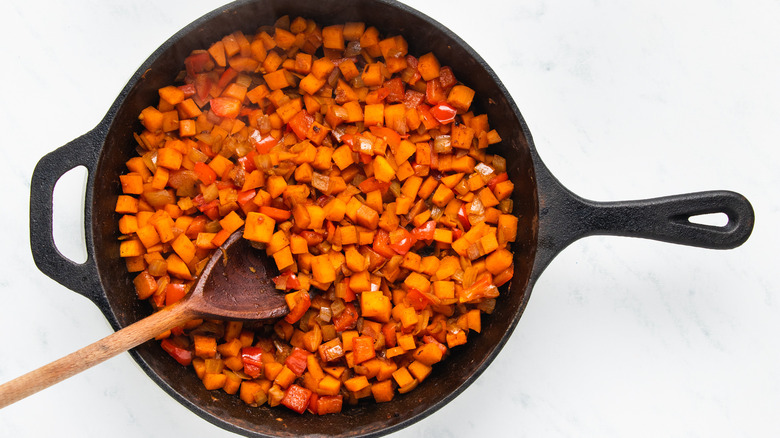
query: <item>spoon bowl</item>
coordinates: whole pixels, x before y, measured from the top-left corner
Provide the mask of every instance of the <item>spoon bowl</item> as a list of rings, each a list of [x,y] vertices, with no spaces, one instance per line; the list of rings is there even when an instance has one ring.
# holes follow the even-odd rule
[[[130,349],[172,328],[196,318],[205,318],[250,321],[263,321],[276,319],[285,316],[289,310],[282,293],[276,290],[269,280],[274,269],[269,258],[253,247],[249,241],[243,238],[243,228],[236,231],[214,252],[188,295],[181,300],[88,346],[8,382],[0,386],[0,408],[7,406]]]

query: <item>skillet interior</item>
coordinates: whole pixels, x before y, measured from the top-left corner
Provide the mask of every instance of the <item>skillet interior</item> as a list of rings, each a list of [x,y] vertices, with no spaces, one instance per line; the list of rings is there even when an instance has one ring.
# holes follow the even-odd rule
[[[343,414],[325,416],[299,415],[285,409],[250,408],[237,398],[220,391],[206,391],[193,371],[181,366],[162,351],[157,342],[148,342],[132,351],[133,357],[164,390],[202,417],[224,428],[247,435],[295,436],[305,434],[320,434],[349,436],[383,434],[406,426],[433,412],[458,394],[484,370],[505,343],[520,317],[530,295],[530,280],[537,242],[538,199],[532,160],[533,148],[531,136],[516,106],[496,76],[476,53],[444,27],[406,6],[390,1],[334,0],[270,0],[236,2],[207,15],[181,30],[152,54],[127,85],[101,124],[107,133],[96,169],[91,204],[86,208],[96,262],[107,305],[102,307],[113,327],[121,328],[151,313],[151,307],[136,299],[131,277],[118,257],[117,229],[114,202],[120,191],[118,175],[125,171],[124,162],[132,156],[134,149],[133,133],[141,129],[136,117],[143,108],[158,101],[157,89],[172,82],[182,67],[184,58],[194,49],[207,48],[210,43],[235,30],[251,34],[261,25],[272,25],[280,15],[303,16],[325,25],[350,21],[363,21],[378,28],[383,35],[402,34],[409,43],[409,53],[419,56],[432,50],[443,65],[451,65],[457,78],[477,91],[473,107],[476,113],[487,113],[492,127],[497,129],[503,140],[493,151],[506,157],[509,175],[515,185],[513,196],[515,212],[520,218],[518,241],[515,245],[515,276],[506,292],[504,287],[494,313],[483,319],[482,334],[470,336],[470,342],[453,350],[450,357],[435,366],[432,375],[414,391],[383,404],[365,403],[345,409]]]

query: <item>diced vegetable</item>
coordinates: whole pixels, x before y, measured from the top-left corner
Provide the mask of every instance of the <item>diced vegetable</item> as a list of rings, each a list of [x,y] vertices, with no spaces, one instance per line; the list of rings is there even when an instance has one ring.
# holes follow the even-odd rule
[[[512,243],[518,241],[519,221],[512,211],[517,198],[505,159],[490,149],[502,139],[485,114],[474,114],[476,91],[456,79],[456,69],[441,64],[435,53],[409,54],[407,41],[400,35],[381,36],[378,29],[359,22],[323,26],[302,17],[284,17],[273,27],[262,27],[252,36],[237,31],[186,57],[178,82],[158,88],[158,101],[140,111],[135,156],[126,162],[127,173],[118,177],[116,207],[120,234],[119,253],[132,277],[135,294],[158,310],[184,299],[213,251],[237,231],[275,262],[277,270],[267,274],[290,308],[285,317],[258,327],[237,321],[195,320],[157,336],[164,351],[180,364],[192,367],[206,389],[235,394],[249,406],[284,406],[298,413],[333,414],[366,398],[385,403],[423,383],[454,348],[472,340],[495,307],[502,305],[500,288],[514,276]]]

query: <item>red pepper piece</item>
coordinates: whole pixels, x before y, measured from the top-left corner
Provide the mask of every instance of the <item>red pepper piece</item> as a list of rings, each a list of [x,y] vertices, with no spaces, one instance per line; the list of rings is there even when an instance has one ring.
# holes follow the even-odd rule
[[[423,240],[430,241],[434,239],[435,232],[436,226],[436,221],[431,220],[426,222],[418,227],[414,228],[411,233],[414,238],[418,240]]]
[[[439,102],[430,109],[431,113],[436,120],[443,124],[452,123],[457,115],[457,110],[446,102]]]
[[[223,89],[238,76],[238,71],[230,67],[227,67],[220,77],[217,84],[218,88]]]
[[[288,127],[295,133],[299,140],[304,140],[315,119],[305,110],[300,110],[288,123]]]
[[[232,97],[218,97],[210,100],[210,104],[212,112],[219,117],[226,118],[235,118],[238,116],[241,109],[241,101]]]
[[[353,303],[347,303],[345,308],[339,316],[333,318],[334,325],[337,332],[342,332],[353,328],[356,326],[358,315],[356,308]]]
[[[244,172],[249,173],[257,169],[256,167],[254,159],[257,155],[257,151],[253,150],[243,157],[237,159],[238,163],[244,170]]]
[[[431,105],[435,105],[441,102],[446,101],[446,94],[443,87],[442,87],[440,82],[437,78],[428,81],[426,85],[426,102]]]
[[[396,255],[396,252],[389,246],[390,242],[389,233],[383,229],[380,228],[377,232],[373,244],[373,251],[385,258],[388,259]]]
[[[242,207],[253,200],[257,193],[254,189],[249,189],[251,190],[242,191],[237,194],[237,201]]]
[[[171,338],[167,338],[162,340],[161,344],[162,348],[178,362],[182,365],[187,366],[191,364],[192,360],[192,352],[187,349],[177,345]]]
[[[263,137],[259,130],[254,130],[249,137],[250,143],[254,146],[258,153],[263,154],[267,154],[279,142],[276,138],[270,135]]]
[[[264,352],[261,348],[256,346],[254,347],[243,347],[241,350],[241,358],[244,365],[244,372],[254,379],[260,377],[263,367],[262,356]]]
[[[209,166],[203,162],[197,162],[194,166],[193,170],[204,185],[209,185],[215,182],[217,178],[216,172]]]
[[[389,233],[389,242],[388,246],[399,255],[403,255],[407,253],[416,242],[418,240],[402,226]]]
[[[492,178],[488,181],[487,186],[492,190],[490,191],[495,191],[495,188],[498,183],[508,180],[508,175],[506,172],[502,172]]]
[[[182,299],[186,294],[186,288],[184,284],[176,283],[169,283],[166,288],[166,295],[165,302],[166,306],[170,305]]]
[[[300,414],[303,414],[309,405],[309,400],[312,395],[312,391],[292,383],[287,389],[285,395],[281,401],[281,404]]]
[[[295,305],[290,311],[286,317],[285,316],[285,321],[291,324],[295,323],[302,318],[305,313],[309,308],[311,304],[311,300],[308,292],[304,291],[300,291],[298,294],[298,300]]]
[[[298,376],[302,376],[305,371],[307,367],[307,359],[310,354],[309,352],[305,350],[298,347],[294,347],[292,352],[285,361],[285,365]]]
[[[418,311],[425,309],[430,302],[427,297],[418,290],[410,287],[406,295],[406,299],[408,300],[410,305]]]
[[[208,52],[203,51],[203,52],[194,53],[187,57],[184,61],[186,70],[190,76],[194,76],[196,74],[213,68],[214,64]]]
[[[272,281],[276,284],[276,289],[281,290],[297,290],[301,288],[300,281],[295,274],[290,270],[286,270],[278,276],[274,277]]]
[[[471,228],[471,225],[468,219],[468,213],[466,209],[466,203],[464,203],[459,210],[457,216],[458,220],[461,224],[462,225],[464,230],[467,231]]]

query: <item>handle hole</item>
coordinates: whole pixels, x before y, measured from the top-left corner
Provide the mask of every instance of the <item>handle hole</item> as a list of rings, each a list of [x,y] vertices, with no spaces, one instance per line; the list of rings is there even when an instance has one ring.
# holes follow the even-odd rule
[[[57,249],[65,257],[76,263],[83,263],[87,261],[87,253],[84,227],[85,222],[84,209],[88,169],[84,166],[77,166],[62,175],[55,184],[53,192],[52,208],[53,234],[54,242]]]
[[[729,220],[728,216],[724,213],[720,212],[718,213],[712,213],[690,216],[688,219],[689,222],[696,224],[713,226],[718,227],[724,227],[728,224]]]

